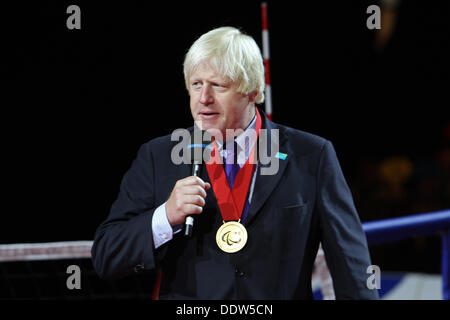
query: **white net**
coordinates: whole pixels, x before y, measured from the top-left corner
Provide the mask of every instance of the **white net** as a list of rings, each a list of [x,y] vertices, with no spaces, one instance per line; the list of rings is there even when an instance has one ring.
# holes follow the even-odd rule
[[[92,241],[74,241],[72,242],[62,242],[40,243],[9,244],[0,245],[0,262],[13,261],[51,260],[54,259],[67,259],[90,258],[91,254]]]
[[[69,241],[65,242],[31,243],[6,244],[0,245],[0,299],[109,299],[113,298],[128,299],[150,299],[153,292],[155,277],[153,273],[141,274],[113,281],[106,281],[99,278],[93,268],[91,261],[91,250],[93,241]],[[325,261],[323,251],[319,248],[312,280],[313,289],[320,289],[324,299],[334,299],[334,295],[331,278]],[[81,272],[80,289],[69,288],[68,279],[71,275],[67,268],[71,266],[77,266]]]
[[[143,273],[116,280],[103,280],[98,277],[92,265],[91,258],[92,241],[70,241],[66,242],[30,243],[6,244],[0,245],[0,300],[10,300],[14,299],[25,300],[63,300],[136,299],[147,300],[151,298],[154,286],[155,274],[151,273]],[[78,286],[72,286],[76,276],[72,270],[74,265],[79,272]]]

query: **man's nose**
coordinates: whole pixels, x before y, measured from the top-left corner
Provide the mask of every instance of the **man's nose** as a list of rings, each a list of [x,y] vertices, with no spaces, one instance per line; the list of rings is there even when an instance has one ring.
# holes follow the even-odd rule
[[[213,103],[214,101],[210,86],[206,85],[202,87],[200,98],[200,103],[207,105]]]

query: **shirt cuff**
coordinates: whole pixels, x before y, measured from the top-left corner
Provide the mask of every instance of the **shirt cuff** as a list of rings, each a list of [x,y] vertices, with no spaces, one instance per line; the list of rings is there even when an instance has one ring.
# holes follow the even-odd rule
[[[173,235],[181,231],[183,224],[177,225],[172,228],[167,218],[166,210],[165,206],[166,202],[157,208],[154,212],[152,219],[152,231],[155,249],[156,249],[172,239]]]

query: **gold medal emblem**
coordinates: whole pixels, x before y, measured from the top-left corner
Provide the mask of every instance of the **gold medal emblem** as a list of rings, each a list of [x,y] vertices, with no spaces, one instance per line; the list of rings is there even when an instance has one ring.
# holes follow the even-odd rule
[[[219,248],[223,251],[229,253],[234,253],[242,249],[245,245],[247,241],[248,236],[247,232],[245,228],[241,223],[234,221],[230,221],[223,224],[218,230],[216,234],[216,241]]]

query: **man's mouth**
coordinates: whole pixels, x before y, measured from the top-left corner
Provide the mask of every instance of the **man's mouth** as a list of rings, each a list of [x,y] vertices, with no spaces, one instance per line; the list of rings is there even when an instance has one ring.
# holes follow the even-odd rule
[[[213,119],[219,116],[219,113],[217,112],[200,112],[200,117],[202,120],[206,120]]]

